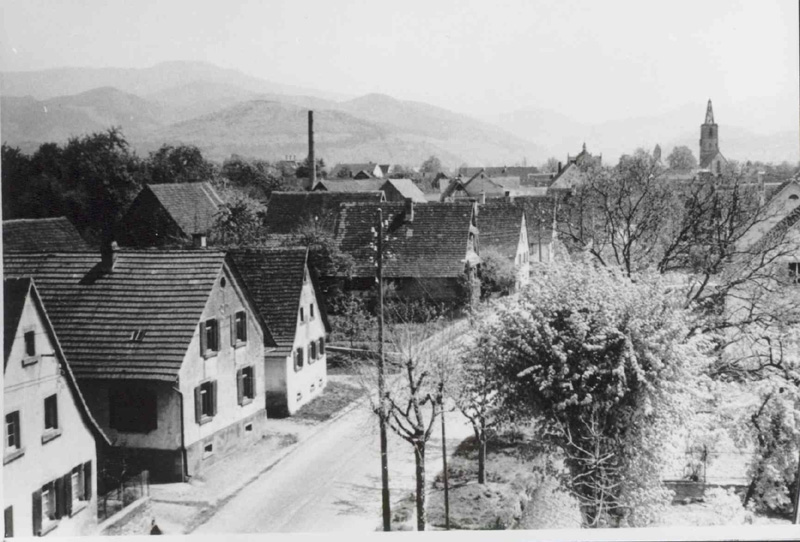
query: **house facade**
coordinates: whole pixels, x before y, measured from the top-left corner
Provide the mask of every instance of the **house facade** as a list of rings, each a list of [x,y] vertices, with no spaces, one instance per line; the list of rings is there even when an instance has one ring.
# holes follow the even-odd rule
[[[321,394],[327,383],[326,337],[330,330],[325,305],[316,280],[308,266],[308,250],[304,248],[250,249],[231,251],[230,255],[239,274],[256,307],[267,324],[277,347],[267,351],[264,358],[267,408],[270,416],[292,415],[300,408]]]
[[[5,272],[9,276],[35,275],[46,303],[53,307],[52,318],[90,410],[112,445],[99,461],[111,472],[123,461],[137,469],[148,469],[153,481],[187,480],[229,452],[259,438],[264,433],[266,397],[263,362],[266,344],[273,345],[269,332],[229,266],[224,252],[205,250],[124,250],[110,253],[68,253],[4,254]]]
[[[4,537],[57,535],[72,536],[92,534],[97,524],[97,446],[107,442],[89,412],[58,341],[34,282],[29,278],[4,279],[4,460],[3,465]]]

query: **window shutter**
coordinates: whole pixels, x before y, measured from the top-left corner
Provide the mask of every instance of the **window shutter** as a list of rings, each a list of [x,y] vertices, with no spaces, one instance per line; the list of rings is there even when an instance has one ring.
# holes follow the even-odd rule
[[[256,371],[255,366],[251,366],[250,373],[251,376],[250,381],[250,387],[252,392],[252,396],[254,399],[257,395],[257,384]]]
[[[217,414],[217,382],[213,381],[211,384],[211,397],[212,407],[211,405],[212,412],[212,416]]]
[[[64,511],[67,516],[71,515],[72,511],[72,486],[71,471],[63,477],[64,507]]]
[[[89,461],[83,464],[84,472],[84,496],[85,500],[90,501],[92,497],[92,489],[93,485],[92,478],[92,463],[93,462]]]
[[[236,318],[236,313],[232,313],[229,318],[230,322],[230,340],[231,346],[235,346],[237,341]]]
[[[4,532],[4,536],[8,538],[13,537],[13,531],[14,533],[13,524],[13,507],[10,506],[4,509],[4,526],[5,524]]]
[[[241,405],[243,404],[244,394],[244,384],[243,369],[239,369],[237,372],[237,396],[238,404]]]
[[[319,340],[319,345],[320,355],[324,355],[325,353],[325,338],[323,337],[322,336]]]
[[[195,404],[195,408],[196,422],[199,423],[202,417],[202,404],[201,387],[199,386],[194,389]]]
[[[199,329],[200,340],[199,342],[200,346],[200,350],[201,356],[205,355],[207,349],[206,338],[206,329],[205,322],[200,322]]]
[[[247,316],[247,312],[244,311],[240,314],[242,314],[242,340],[246,342],[248,334],[247,329],[248,328],[247,321],[248,321]]]
[[[58,519],[65,515],[65,486],[63,477],[60,477],[55,480],[55,492],[56,512],[55,517]]]
[[[40,489],[33,492],[32,497],[32,508],[33,534],[36,536],[40,536],[42,527],[42,504],[41,491]]]
[[[216,346],[215,350],[221,350],[221,338],[222,318],[216,318],[215,340]]]

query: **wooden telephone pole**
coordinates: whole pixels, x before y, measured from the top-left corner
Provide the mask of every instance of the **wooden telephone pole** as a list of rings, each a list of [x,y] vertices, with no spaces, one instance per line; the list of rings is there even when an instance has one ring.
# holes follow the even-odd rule
[[[378,355],[378,380],[380,435],[381,463],[382,498],[383,526],[384,531],[391,531],[391,516],[389,484],[386,419],[385,398],[385,371],[384,348],[384,294],[382,285],[383,273],[383,226],[382,209],[377,210],[377,282],[379,302],[378,307],[378,330],[379,334]]]

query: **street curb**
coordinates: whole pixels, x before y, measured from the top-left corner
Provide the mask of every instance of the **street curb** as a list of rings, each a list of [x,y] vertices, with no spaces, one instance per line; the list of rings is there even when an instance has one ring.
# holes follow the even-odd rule
[[[285,458],[303,444],[318,434],[324,429],[336,421],[353,411],[366,401],[368,397],[362,397],[354,401],[342,409],[329,419],[319,423],[303,437],[277,455],[274,460],[238,486],[223,494],[212,501],[203,502],[206,506],[200,510],[184,531],[184,534],[189,534],[211,519],[216,511],[264,474],[271,470]]]

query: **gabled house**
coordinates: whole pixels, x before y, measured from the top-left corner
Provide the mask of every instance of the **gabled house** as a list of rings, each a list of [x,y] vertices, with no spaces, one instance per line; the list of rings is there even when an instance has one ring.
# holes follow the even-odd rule
[[[584,142],[581,152],[574,156],[568,154],[566,165],[563,166],[559,161],[557,172],[553,176],[548,192],[553,192],[561,190],[568,191],[582,184],[586,179],[587,171],[593,168],[602,166],[602,155],[595,156],[588,152]]]
[[[517,272],[516,288],[518,288],[528,283],[530,276],[530,258],[527,225],[524,208],[512,202],[500,201],[490,201],[478,206],[477,224],[480,231],[481,244],[482,250],[494,249],[513,263]]]
[[[523,195],[543,195],[547,192],[545,188],[522,185],[518,177],[508,176],[503,177],[499,176],[491,177],[486,175],[482,172],[478,172],[472,177],[466,180],[457,178],[451,181],[448,187],[442,192],[441,201],[452,201],[460,199],[472,199],[478,201],[484,201],[488,199],[507,198]]]
[[[800,182],[796,179],[791,179],[781,184],[774,192],[764,206],[759,222],[752,227],[741,239],[741,249],[747,248],[758,241],[778,224],[792,214],[793,211],[800,207]]]
[[[313,222],[333,231],[340,204],[346,202],[380,202],[386,200],[382,191],[362,192],[331,192],[321,191],[307,192],[300,192],[273,192],[270,198],[264,223],[269,233],[274,234],[285,234],[294,233],[299,229]]]
[[[404,178],[398,179],[389,179],[384,182],[380,188],[384,193],[387,201],[404,201],[409,199],[416,203],[425,203],[428,201],[422,190],[410,179]]]
[[[91,248],[80,235],[74,225],[65,217],[58,217],[54,218],[3,220],[3,251],[46,251],[50,250],[73,251],[90,250]]]
[[[189,245],[203,247],[210,232],[220,214],[225,212],[224,202],[210,183],[206,182],[188,183],[148,184],[139,193],[118,223],[115,237],[121,246],[136,247],[155,247]]]
[[[328,177],[333,178],[369,179],[373,178],[382,179],[389,171],[391,167],[387,165],[383,166],[370,162],[368,163],[339,163],[332,169]]]
[[[262,318],[250,300],[224,252],[208,250],[116,250],[105,246],[100,255],[96,252],[52,253],[4,253],[4,272],[7,277],[33,276],[49,312],[54,327],[92,415],[113,445],[99,462],[108,466],[123,460],[135,468],[149,470],[152,481],[184,481],[232,450],[262,436],[266,420],[264,374],[265,347],[275,346]]]
[[[468,304],[477,298],[477,270],[480,260],[475,205],[469,202],[415,204],[411,201],[375,203],[342,203],[336,230],[336,240],[341,250],[351,255],[355,262],[353,277],[348,284],[350,289],[365,291],[374,287],[376,274],[373,230],[377,225],[377,211],[381,208],[386,225],[386,255],[384,262],[384,276],[398,297],[452,304]]]
[[[4,415],[3,484],[5,537],[42,536],[51,533],[63,536],[92,535],[97,524],[97,446],[109,443],[89,411],[62,349],[42,300],[32,279],[26,277],[4,279]]]
[[[266,352],[265,363],[267,413],[278,416],[294,414],[299,408],[321,394],[327,383],[326,337],[330,329],[324,302],[316,280],[308,266],[308,250],[304,248],[279,248],[275,249],[247,249],[231,251],[230,255],[256,308],[266,322],[277,347]]]

